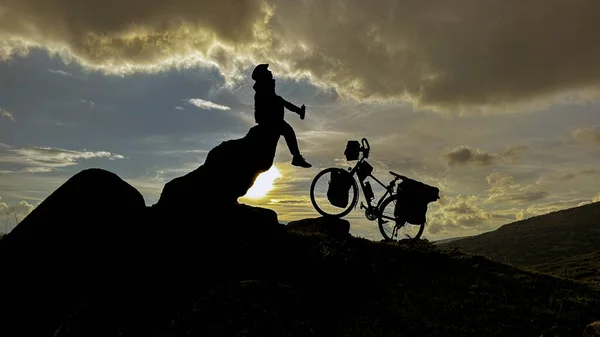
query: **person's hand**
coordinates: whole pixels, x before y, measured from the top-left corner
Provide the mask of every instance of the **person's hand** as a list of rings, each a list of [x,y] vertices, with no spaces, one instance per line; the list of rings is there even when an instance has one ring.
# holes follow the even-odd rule
[[[300,115],[300,119],[303,120],[304,120],[305,116],[305,112],[306,108],[304,104],[301,107]]]

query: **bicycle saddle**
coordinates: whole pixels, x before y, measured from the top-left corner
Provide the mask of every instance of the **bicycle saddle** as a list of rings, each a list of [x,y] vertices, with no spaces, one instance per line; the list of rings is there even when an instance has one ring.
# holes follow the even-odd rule
[[[400,175],[392,171],[390,171],[388,172],[396,178],[399,178],[403,180],[407,179],[408,178],[402,175]]]

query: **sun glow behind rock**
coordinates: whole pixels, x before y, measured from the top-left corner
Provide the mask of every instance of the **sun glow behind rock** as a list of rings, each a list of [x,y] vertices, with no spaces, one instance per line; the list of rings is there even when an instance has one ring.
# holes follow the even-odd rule
[[[274,188],[274,184],[275,180],[281,177],[281,173],[276,166],[272,166],[268,171],[264,172],[259,175],[251,188],[247,192],[244,197],[252,199],[258,199],[264,197],[270,191]]]

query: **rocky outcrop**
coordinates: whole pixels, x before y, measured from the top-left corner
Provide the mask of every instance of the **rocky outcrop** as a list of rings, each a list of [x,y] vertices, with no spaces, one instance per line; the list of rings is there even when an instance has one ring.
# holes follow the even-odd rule
[[[272,165],[274,160],[276,147],[280,136],[267,127],[257,125],[249,130],[248,134],[243,138],[225,141],[210,151],[203,165],[184,176],[176,178],[166,184],[157,203],[154,208],[186,209],[190,207],[205,207],[211,205],[236,204],[238,198],[244,195],[252,185],[259,174],[268,170]]]
[[[133,187],[124,181],[115,174],[101,169],[88,169],[80,172],[72,177],[49,196],[12,230],[1,243],[0,250],[0,258],[8,259],[7,254],[15,254],[20,257],[33,257],[29,253],[38,250],[46,251],[52,254],[65,253],[72,254],[71,245],[81,244],[82,248],[89,246],[89,242],[81,243],[82,238],[101,241],[104,236],[114,231],[116,225],[120,223],[129,223],[131,219],[137,219],[146,208],[143,196]],[[69,246],[68,252],[63,251]]]
[[[11,330],[11,325],[33,335],[42,335],[52,329],[53,324],[81,302],[83,294],[87,292],[91,284],[100,284],[108,288],[127,267],[128,251],[142,231],[146,207],[142,196],[137,190],[113,173],[99,169],[90,169],[79,172],[62,185],[30,213],[25,219],[0,241],[0,260],[3,288],[11,290],[3,293],[0,303],[0,317],[4,317],[0,329]]]
[[[143,196],[133,187],[113,173],[99,169],[84,170],[75,175],[56,190],[0,242],[0,264],[3,274],[2,285],[11,292],[3,294],[0,304],[0,316],[6,323],[0,324],[0,335],[23,336],[51,336],[66,315],[77,311],[78,306],[84,303],[109,303],[117,300],[124,309],[130,303],[137,305],[149,299],[148,294],[152,288],[174,289],[170,292],[163,291],[164,298],[153,297],[152,301],[166,305],[178,300],[177,293],[193,286],[187,280],[197,280],[196,260],[199,256],[207,270],[227,272],[227,265],[221,265],[223,259],[236,259],[226,251],[220,251],[222,240],[244,243],[270,239],[283,233],[284,227],[279,223],[275,211],[238,204],[236,199],[244,195],[254,182],[257,176],[272,166],[279,135],[266,128],[255,126],[242,138],[224,142],[210,151],[204,164],[195,170],[166,184],[158,203],[146,208]],[[149,308],[157,304],[147,303]]]

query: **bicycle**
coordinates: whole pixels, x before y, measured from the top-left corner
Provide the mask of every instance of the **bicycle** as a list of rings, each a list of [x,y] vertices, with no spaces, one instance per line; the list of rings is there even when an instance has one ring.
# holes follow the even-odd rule
[[[400,180],[409,180],[411,179],[392,171],[388,172],[394,177],[387,186],[372,175],[373,167],[365,160],[369,157],[370,146],[366,138],[362,138],[358,152],[361,154],[356,165],[346,171],[340,168],[327,168],[318,173],[313,180],[310,187],[310,196],[313,207],[323,216],[345,217],[358,204],[358,185],[354,176],[357,176],[367,206],[361,201],[360,209],[365,209],[365,217],[370,221],[377,220],[379,229],[385,240],[397,240],[399,236],[410,241],[419,239],[423,232],[425,223],[417,224],[399,223],[394,215],[394,211],[398,199],[395,190],[396,183]],[[350,186],[348,197],[350,201],[346,207],[338,207],[331,204],[327,197],[327,191],[329,187],[330,177],[334,171],[348,179]],[[364,180],[371,178],[386,190],[383,196],[375,204],[371,204],[375,197],[369,181]],[[335,209],[342,209],[338,213]]]

